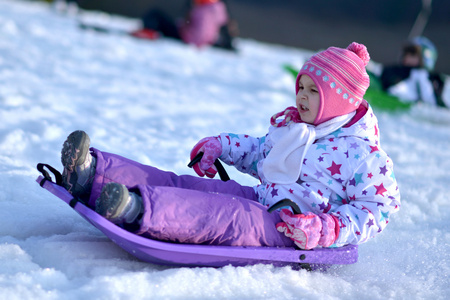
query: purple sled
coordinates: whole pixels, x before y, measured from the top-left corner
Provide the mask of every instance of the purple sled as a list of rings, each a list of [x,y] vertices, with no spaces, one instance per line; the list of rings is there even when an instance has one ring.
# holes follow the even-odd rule
[[[45,180],[43,176],[39,176],[36,181],[44,188],[71,206],[78,213],[115,243],[129,253],[142,261],[166,266],[207,267],[222,267],[227,265],[240,266],[259,264],[271,264],[278,267],[285,266],[291,266],[295,268],[320,269],[327,269],[330,265],[341,264],[352,264],[357,262],[358,256],[358,245],[349,245],[338,248],[320,248],[312,250],[301,250],[293,248],[267,247],[250,247],[183,244],[165,242],[142,237],[127,231],[107,220],[80,202],[72,203],[73,197],[62,187],[48,180]]]

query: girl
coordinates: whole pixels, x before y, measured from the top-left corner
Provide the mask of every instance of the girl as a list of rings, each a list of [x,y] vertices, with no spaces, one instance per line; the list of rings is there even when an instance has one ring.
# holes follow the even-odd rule
[[[192,149],[191,159],[201,152],[205,153],[200,162],[193,167],[199,176],[213,177],[217,171],[212,163],[218,159],[260,180],[261,184],[254,187],[242,186],[233,181],[225,182],[186,175],[180,176],[93,149],[89,153],[89,139],[85,133],[80,131],[72,133],[64,144],[62,152],[63,175],[66,188],[73,194],[86,200],[98,213],[138,234],[156,239],[187,243],[248,246],[290,246],[294,244],[303,249],[360,244],[375,236],[385,228],[391,214],[397,212],[400,206],[400,195],[393,171],[393,162],[381,148],[377,120],[363,96],[370,83],[365,68],[370,58],[365,45],[352,43],[345,49],[332,47],[311,57],[303,66],[296,79],[296,106],[274,115],[267,136],[257,138],[242,134],[223,133],[217,136],[204,138]],[[286,209],[270,214],[265,209],[286,197],[296,202],[303,213],[295,214]]]

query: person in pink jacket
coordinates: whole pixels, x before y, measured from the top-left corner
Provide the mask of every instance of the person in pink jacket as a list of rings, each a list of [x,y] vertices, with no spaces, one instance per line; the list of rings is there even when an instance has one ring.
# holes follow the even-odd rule
[[[134,162],[120,156],[89,148],[90,140],[86,132],[78,131],[71,133],[63,145],[61,159],[64,167],[62,184],[74,197],[78,197],[105,218],[137,234],[154,239],[181,243],[244,246],[298,247],[304,249],[361,244],[376,236],[386,228],[391,216],[400,209],[400,194],[393,170],[393,160],[381,149],[380,132],[375,114],[363,97],[369,85],[369,77],[365,68],[370,58],[366,46],[353,42],[346,49],[331,47],[312,56],[299,71],[295,85],[295,105],[271,117],[269,131],[265,136],[255,137],[245,134],[224,133],[200,140],[191,150],[191,159],[203,153],[201,160],[193,165],[195,172],[201,176],[178,175]],[[250,187],[231,180],[225,182],[201,177],[214,177],[217,172],[214,162],[218,159],[260,180],[260,184]],[[288,198],[300,208],[301,212],[296,211],[292,205],[279,211],[268,210]]]
[[[201,47],[211,45],[216,45],[223,48],[232,48],[232,38],[228,30],[228,26],[229,18],[226,6],[222,1],[216,0],[195,0],[189,5],[188,12],[184,19],[176,21],[161,10],[153,9],[146,13],[142,20],[143,28],[132,33],[132,35],[137,37],[155,39],[161,34],[166,37],[182,40],[183,42]],[[223,43],[223,39],[227,39],[227,44]]]

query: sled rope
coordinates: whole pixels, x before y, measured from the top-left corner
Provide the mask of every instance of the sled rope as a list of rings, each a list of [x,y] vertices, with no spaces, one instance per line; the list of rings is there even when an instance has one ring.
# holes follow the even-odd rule
[[[225,169],[218,159],[216,159],[214,163],[214,165],[216,168],[222,181],[226,181],[230,180],[230,178],[227,173]],[[196,163],[200,162],[201,158],[202,158],[204,153],[200,151],[188,165],[189,168],[192,168]]]
[[[275,204],[270,207],[269,207],[267,211],[270,213],[282,207],[286,207],[287,206],[291,207],[295,215],[296,214],[300,214],[302,213],[301,210],[297,204],[293,201],[287,198],[285,198],[275,203]]]

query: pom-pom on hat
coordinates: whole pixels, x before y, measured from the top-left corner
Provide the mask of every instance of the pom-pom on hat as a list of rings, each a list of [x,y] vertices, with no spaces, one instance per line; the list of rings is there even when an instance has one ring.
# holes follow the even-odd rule
[[[326,50],[313,55],[303,66],[297,76],[296,83],[296,95],[299,89],[298,83],[301,75],[305,74],[311,77],[318,89],[320,97],[320,104],[318,113],[314,123],[316,126],[335,117],[347,114],[356,110],[363,100],[363,97],[370,83],[370,80],[365,68],[370,59],[367,49],[364,45],[353,42],[345,49],[335,47],[331,47]]]

